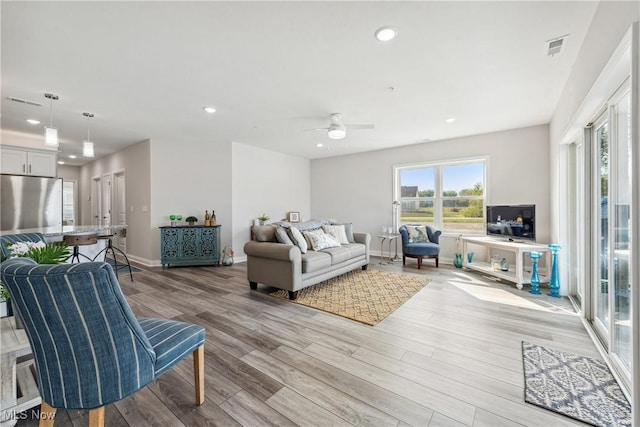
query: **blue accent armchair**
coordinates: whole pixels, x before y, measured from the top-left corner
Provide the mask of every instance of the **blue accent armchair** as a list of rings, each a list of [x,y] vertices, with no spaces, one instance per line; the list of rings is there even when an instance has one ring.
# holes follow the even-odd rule
[[[439,239],[442,231],[433,226],[425,225],[427,232],[429,242],[411,242],[409,236],[407,226],[414,226],[423,225],[425,224],[407,224],[401,226],[399,230],[402,240],[403,265],[406,265],[406,258],[417,258],[418,269],[421,269],[423,258],[435,258],[435,263],[436,267],[439,267],[439,253],[440,249],[439,244]]]
[[[104,425],[104,406],[120,400],[149,384],[187,356],[193,353],[194,363],[196,405],[201,405],[204,400],[204,352],[205,330],[201,326],[172,320],[145,318],[136,319],[124,296],[111,266],[103,262],[51,265],[39,265],[29,258],[13,258],[0,264],[0,277],[9,291],[14,309],[21,318],[33,351],[38,378],[38,386],[42,400],[42,412],[55,413],[57,408],[89,410],[90,425]],[[50,420],[43,425],[53,425]]]

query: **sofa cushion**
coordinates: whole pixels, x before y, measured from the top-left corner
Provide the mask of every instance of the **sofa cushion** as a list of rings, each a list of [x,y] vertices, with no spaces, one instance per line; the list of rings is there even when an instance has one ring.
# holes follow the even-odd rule
[[[323,225],[322,228],[324,232],[331,235],[341,244],[349,244],[349,241],[347,237],[344,225]]]
[[[353,258],[352,251],[349,246],[340,246],[324,249],[321,252],[329,254],[331,257],[331,265],[335,265]]]
[[[355,258],[359,256],[365,256],[366,254],[366,247],[364,244],[358,243],[351,243],[347,245],[342,246],[350,250],[352,259],[353,258]]]
[[[286,231],[283,227],[279,226],[276,226],[275,232],[276,240],[281,243],[291,245],[295,245],[289,237]]]
[[[253,226],[253,232],[255,239],[260,242],[275,242],[276,240],[275,232],[276,232],[275,226],[269,225],[265,225],[263,226]]]
[[[311,243],[311,248],[315,251],[321,250],[326,248],[339,247],[340,244],[332,235],[324,233],[320,229],[320,233],[309,234],[309,239]]]
[[[332,266],[332,259],[330,255],[321,251],[308,251],[307,253],[303,254],[301,258],[302,262],[302,273],[308,273],[320,270]]]
[[[307,252],[308,246],[306,241],[304,237],[300,231],[295,227],[291,227],[290,230],[290,236],[292,241],[299,247],[302,254],[308,253]]]

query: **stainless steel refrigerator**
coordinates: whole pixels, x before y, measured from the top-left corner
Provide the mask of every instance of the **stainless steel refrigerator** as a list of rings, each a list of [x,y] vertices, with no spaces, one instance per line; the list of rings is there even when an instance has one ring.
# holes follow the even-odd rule
[[[49,178],[1,174],[0,179],[0,231],[55,227],[62,227],[63,193],[62,178]]]

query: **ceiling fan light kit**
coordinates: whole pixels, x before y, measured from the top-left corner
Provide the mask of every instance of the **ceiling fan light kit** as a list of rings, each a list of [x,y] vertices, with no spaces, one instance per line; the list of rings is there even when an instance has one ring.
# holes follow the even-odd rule
[[[345,125],[339,125],[331,124],[328,130],[328,137],[331,139],[341,139],[345,138],[346,134],[346,130],[344,126]]]

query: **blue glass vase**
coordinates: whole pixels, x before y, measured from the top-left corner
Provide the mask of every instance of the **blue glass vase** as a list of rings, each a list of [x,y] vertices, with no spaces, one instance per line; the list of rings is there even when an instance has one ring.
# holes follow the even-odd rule
[[[454,255],[453,266],[457,268],[462,268],[463,264],[463,260],[462,255],[463,254],[457,253]]]
[[[531,288],[529,292],[537,295],[541,294],[540,289],[540,281],[538,271],[538,261],[542,254],[543,253],[533,251],[529,254],[531,259],[532,265],[532,271],[531,278],[530,282]]]
[[[561,247],[560,245],[556,244],[549,244],[548,247],[552,253],[552,265],[551,276],[549,286],[550,291],[548,294],[549,296],[559,298],[561,294],[559,293],[560,287],[558,271],[558,267],[557,254]]]

